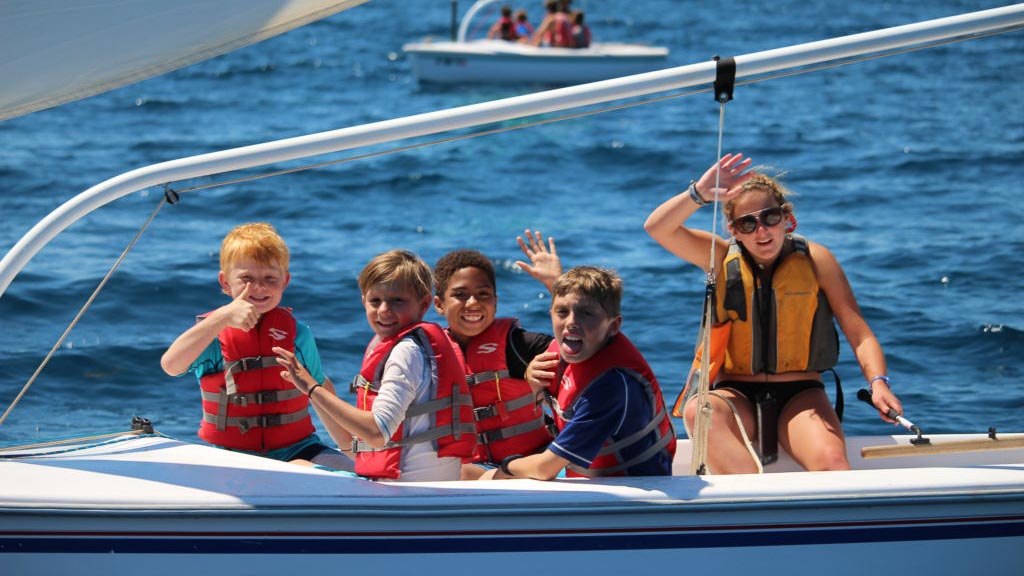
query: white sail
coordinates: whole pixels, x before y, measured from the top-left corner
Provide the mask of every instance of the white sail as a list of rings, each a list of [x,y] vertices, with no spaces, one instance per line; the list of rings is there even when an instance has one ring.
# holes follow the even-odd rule
[[[0,121],[97,94],[183,67],[277,35],[360,4],[365,0],[140,0],[1,0],[0,5],[0,101]]]

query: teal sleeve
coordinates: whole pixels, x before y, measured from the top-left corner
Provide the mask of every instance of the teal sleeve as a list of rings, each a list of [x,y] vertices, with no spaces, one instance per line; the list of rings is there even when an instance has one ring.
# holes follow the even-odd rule
[[[312,331],[308,326],[303,323],[296,321],[296,327],[295,348],[296,356],[302,364],[309,372],[313,379],[318,383],[322,384],[325,379],[321,361]]]
[[[198,379],[207,374],[223,371],[223,358],[219,339],[214,339],[190,366],[188,371],[194,373]]]

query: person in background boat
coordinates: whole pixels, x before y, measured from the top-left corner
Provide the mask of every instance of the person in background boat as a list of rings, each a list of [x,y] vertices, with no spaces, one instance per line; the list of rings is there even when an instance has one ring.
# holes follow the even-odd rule
[[[528,42],[534,33],[534,29],[528,19],[528,15],[526,11],[521,8],[514,13],[515,27],[515,32],[519,37],[519,42]]]
[[[552,288],[551,316],[555,339],[548,351],[534,358],[527,372],[527,378],[533,389],[547,393],[559,432],[547,449],[538,454],[506,457],[497,469],[488,471],[480,479],[531,478],[545,480],[554,479],[564,467],[568,476],[647,476],[670,475],[676,446],[674,433],[656,377],[644,358],[621,331],[622,317],[620,311],[622,281],[615,272],[597,267],[583,266],[573,268],[556,280]]]
[[[352,405],[333,394],[319,393],[319,386],[293,355],[284,350],[275,350],[286,370],[284,377],[312,399],[320,414],[347,432],[344,436],[334,438],[340,445],[354,436],[355,473],[376,480],[427,481],[456,480],[460,478],[462,459],[473,455],[476,445],[472,405],[461,354],[440,325],[421,321],[431,305],[432,271],[416,254],[405,250],[393,250],[373,257],[360,274],[358,280],[367,320],[375,335],[366,349],[360,372],[353,381],[358,404]]]
[[[470,461],[463,464],[462,480],[478,479],[486,470],[495,468],[505,458],[514,454],[531,454],[542,451],[551,440],[544,414],[536,395],[525,379],[526,368],[533,358],[547,349],[553,339],[550,335],[528,332],[522,328],[516,318],[496,318],[498,298],[493,264],[485,255],[475,250],[455,250],[440,258],[434,268],[435,292],[434,309],[447,320],[449,336],[459,345],[465,359],[477,428],[478,449]],[[531,262],[516,261],[518,266],[549,288],[562,272],[553,238],[546,247],[541,233],[525,230],[525,240],[517,238],[518,243]]]
[[[517,31],[516,23],[512,17],[512,8],[508,6],[503,6],[500,11],[501,15],[499,19],[492,25],[488,32],[487,37],[489,39],[499,38],[506,41],[517,41],[520,37]]]
[[[545,5],[546,15],[536,29],[530,43],[536,46],[565,47],[572,47],[571,22],[568,12],[567,4],[559,0],[546,0]]]
[[[589,28],[584,22],[584,11],[578,10],[572,14],[573,23],[571,33],[574,48],[588,48],[591,43],[591,32]]]
[[[311,463],[348,471],[353,470],[353,460],[320,442],[308,411],[309,400],[280,376],[281,369],[273,359],[272,346],[281,347],[299,359],[312,379],[328,393],[334,394],[333,383],[324,375],[318,350],[309,327],[292,316],[290,309],[278,306],[290,281],[288,247],[269,223],[247,223],[232,229],[222,241],[218,279],[222,292],[232,298],[231,302],[199,317],[197,323],[176,338],[161,358],[161,368],[172,377],[191,371],[198,377],[202,395],[203,418],[198,435],[205,441],[224,448],[307,465]]]
[[[797,226],[788,192],[776,179],[748,169],[752,161],[741,154],[725,155],[686,190],[661,204],[648,217],[644,230],[669,252],[707,271],[712,252],[717,279],[717,298],[712,335],[723,334],[724,345],[712,346],[711,357],[719,369],[712,377],[712,414],[707,453],[711,473],[757,472],[758,464],[743,434],[763,445],[759,459],[767,462],[778,444],[807,470],[843,470],[849,468],[842,426],[825,392],[820,373],[835,366],[838,356],[838,335],[832,318],[837,320],[853,350],[872,393],[872,402],[886,421],[889,409],[902,413],[901,403],[891,390],[882,348],[864,319],[841,265],[827,248],[792,233]],[[718,195],[732,240],[685,226],[687,221],[699,208],[715,199],[714,184],[720,167]],[[684,420],[692,430],[697,403],[691,399],[684,407]],[[758,412],[765,438],[756,438]],[[744,427],[742,434],[731,407]]]

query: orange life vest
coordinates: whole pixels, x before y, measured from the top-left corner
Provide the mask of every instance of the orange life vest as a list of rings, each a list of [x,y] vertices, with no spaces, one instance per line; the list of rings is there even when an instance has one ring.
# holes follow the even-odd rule
[[[630,436],[616,441],[606,440],[600,451],[587,470],[573,464],[567,467],[567,476],[624,476],[627,469],[651,458],[660,451],[665,451],[670,462],[674,456],[676,447],[674,430],[666,409],[660,386],[652,370],[640,353],[624,334],[619,333],[598,353],[581,363],[569,364],[563,363],[557,399],[554,409],[556,423],[560,432],[571,418],[575,403],[589,385],[611,370],[618,370],[628,374],[643,385],[651,408],[650,424]],[[640,442],[652,432],[657,434],[655,442],[644,452],[628,460],[622,454],[622,450]],[[553,342],[550,350],[557,350],[557,342]]]
[[[525,380],[510,377],[507,365],[507,347],[510,330],[518,326],[518,320],[511,318],[498,318],[485,331],[471,339],[465,350],[467,373],[467,380],[473,401],[478,445],[472,461],[498,462],[513,454],[528,455],[542,451],[552,439],[545,423],[544,414],[536,399],[536,395]]]
[[[439,457],[469,458],[474,452],[476,440],[471,398],[466,381],[464,363],[458,348],[439,325],[423,322],[411,326],[394,336],[382,341],[375,338],[368,346],[360,373],[353,382],[352,387],[357,394],[357,407],[370,412],[380,387],[380,381],[387,359],[395,345],[406,336],[410,336],[425,351],[431,366],[433,385],[429,401],[411,405],[405,415],[405,420],[418,416],[431,415],[431,428],[412,436],[405,436],[406,423],[401,424],[383,448],[374,448],[358,440],[353,442],[353,449],[356,453],[355,470],[357,474],[371,478],[399,479],[401,473],[400,466],[403,447],[424,442],[431,442]]]
[[[280,375],[283,369],[276,361],[271,348],[280,347],[294,352],[296,321],[288,309],[278,307],[265,313],[255,328],[248,331],[230,327],[223,330],[218,336],[224,363],[224,371],[204,375],[199,379],[202,393],[203,419],[198,434],[204,441],[227,448],[261,453],[291,445],[314,433],[314,426],[308,412],[308,398]],[[207,315],[200,315],[200,321]]]
[[[717,323],[728,322],[732,325],[721,373],[724,377],[734,374],[750,375],[764,372],[775,374],[787,372],[824,371],[838,364],[839,341],[833,315],[826,296],[817,279],[807,239],[795,234],[787,234],[782,252],[770,278],[764,282],[757,276],[739,244],[732,240],[717,283],[717,307],[714,318]]]

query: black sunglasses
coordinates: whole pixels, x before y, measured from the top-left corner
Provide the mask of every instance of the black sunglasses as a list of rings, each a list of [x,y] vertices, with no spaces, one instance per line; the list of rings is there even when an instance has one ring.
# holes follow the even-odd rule
[[[736,231],[745,234],[753,233],[757,229],[759,221],[766,228],[774,227],[780,223],[783,219],[785,212],[782,207],[771,207],[733,219],[730,223]]]

